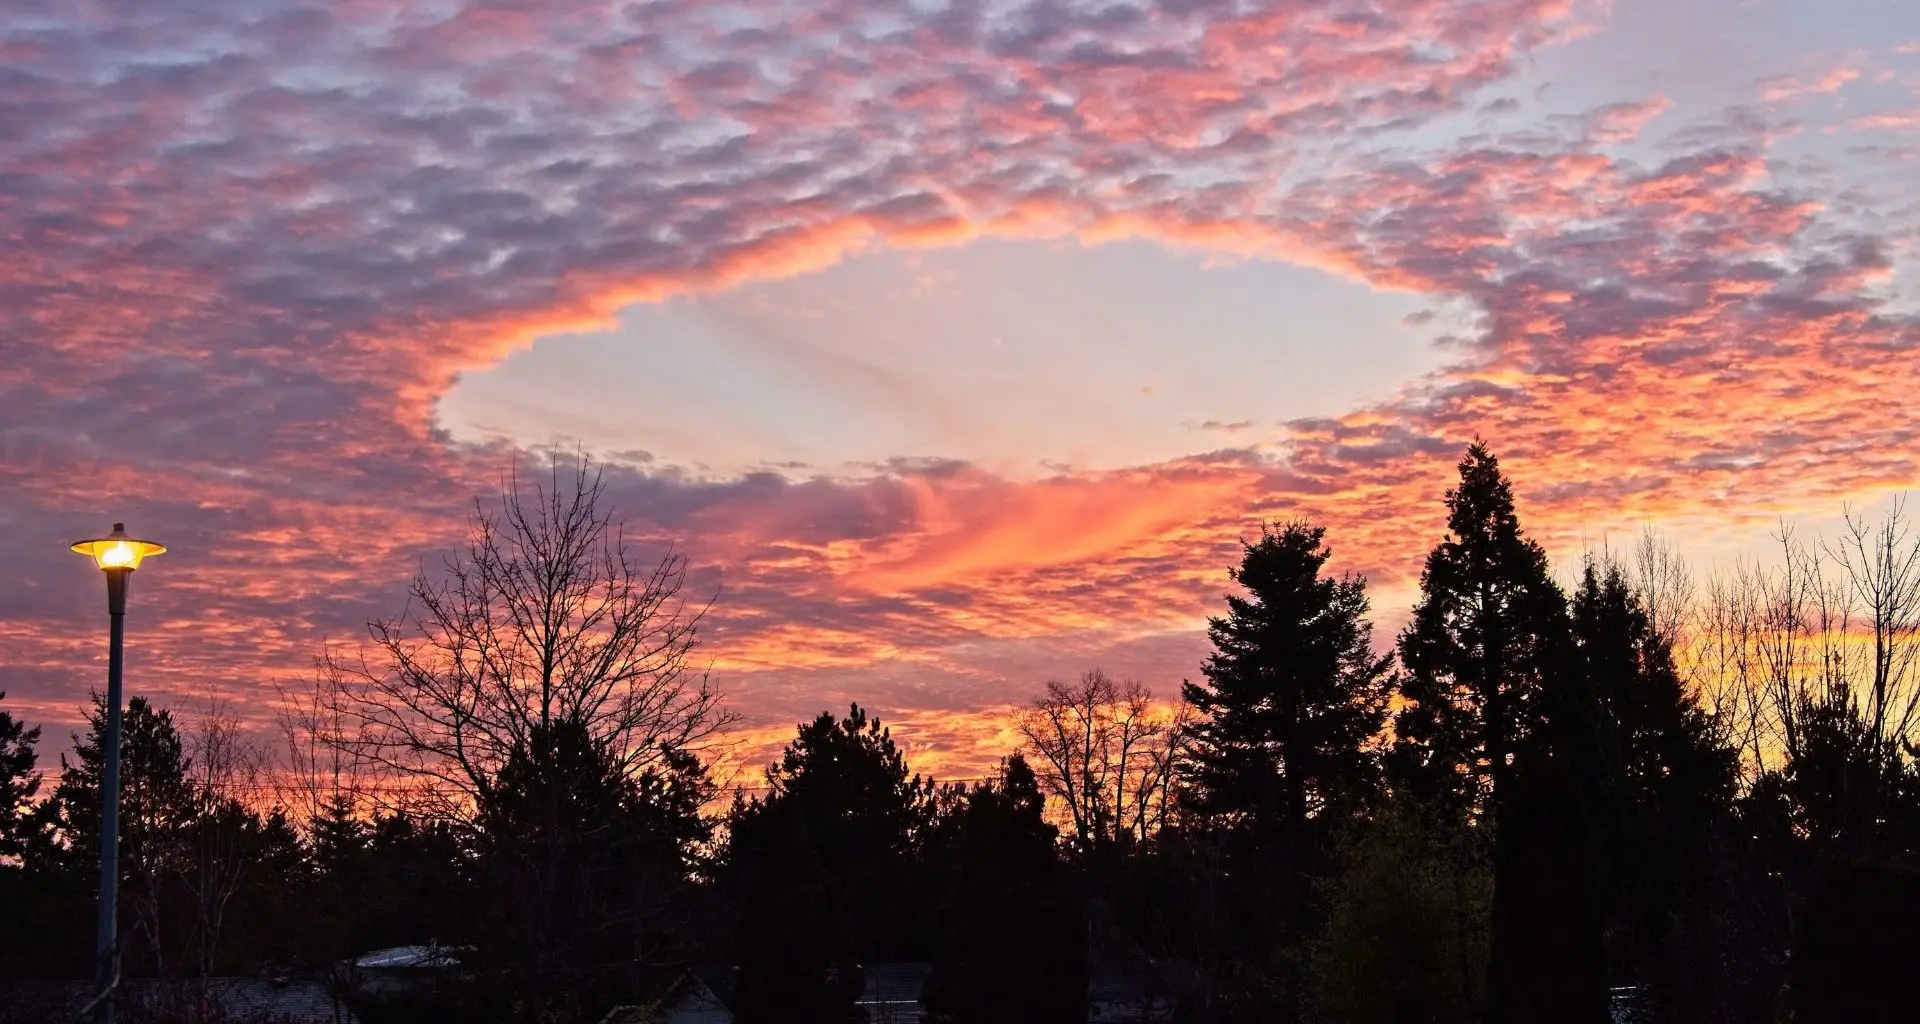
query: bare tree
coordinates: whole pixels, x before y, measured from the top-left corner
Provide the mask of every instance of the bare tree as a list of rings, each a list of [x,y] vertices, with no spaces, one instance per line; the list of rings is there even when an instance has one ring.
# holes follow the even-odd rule
[[[1078,844],[1087,849],[1149,838],[1167,823],[1170,786],[1180,713],[1156,707],[1150,691],[1136,680],[1114,680],[1097,668],[1070,684],[1049,680],[1044,693],[1018,714],[1017,726],[1035,757],[1036,774],[1043,788],[1064,811]]]
[[[1750,776],[1787,778],[1828,835],[1864,855],[1874,842],[1887,791],[1920,727],[1920,540],[1900,500],[1875,524],[1849,510],[1838,539],[1802,543],[1786,525],[1775,535],[1780,557],[1770,564],[1744,563],[1710,581],[1694,621],[1691,649],[1695,678],[1739,741]]]
[[[299,688],[282,687],[275,718],[281,734],[281,770],[275,774],[277,799],[303,827],[309,827],[324,816],[337,811],[353,818],[366,810],[374,797],[371,767],[359,752],[368,745],[359,733],[357,720],[349,720],[329,687],[332,678],[323,662],[320,671]]]
[[[240,718],[224,703],[210,702],[199,717],[186,743],[191,757],[191,783],[197,808],[185,841],[180,871],[181,884],[190,896],[193,915],[192,937],[199,974],[199,995],[203,1003],[207,997],[207,982],[213,971],[230,902],[243,885],[258,845],[259,822],[245,800],[260,791],[267,754],[246,732]]]
[[[1632,583],[1645,605],[1655,633],[1671,647],[1680,648],[1690,629],[1696,604],[1695,586],[1691,570],[1672,542],[1650,525],[1643,528],[1632,552]]]
[[[1902,498],[1895,501],[1885,518],[1875,527],[1850,511],[1846,517],[1845,536],[1827,552],[1842,565],[1852,597],[1861,604],[1872,634],[1872,649],[1866,655],[1867,665],[1860,675],[1865,686],[1863,716],[1883,756],[1892,756],[1903,744],[1911,742],[1920,710],[1920,685],[1916,685],[1915,664],[1920,655],[1920,537],[1916,537]]]
[[[565,466],[556,458],[545,486],[525,487],[515,471],[492,506],[476,499],[465,556],[447,558],[442,575],[418,574],[401,616],[369,623],[370,644],[355,653],[331,648],[323,658],[325,724],[319,742],[421,787],[450,815],[465,816],[486,801],[511,755],[561,725],[584,730],[623,774],[636,780],[676,751],[696,747],[733,720],[707,676],[691,664],[706,604],[690,604],[684,594],[688,563],[671,548],[649,567],[640,563],[607,505],[603,473],[581,455]]]
[[[1800,754],[1804,710],[1847,685],[1847,636],[1853,615],[1848,593],[1829,579],[1820,549],[1798,542],[1791,527],[1784,525],[1774,536],[1781,554],[1777,566],[1744,562],[1710,580],[1692,655],[1695,677],[1715,709],[1729,720],[1750,772],[1761,775],[1783,756],[1790,759]]]
[[[1765,686],[1759,658],[1768,583],[1758,568],[1742,564],[1710,578],[1696,619],[1696,634],[1687,652],[1693,680],[1702,690],[1715,714],[1730,724],[1731,733],[1750,771],[1764,772],[1771,752]]]

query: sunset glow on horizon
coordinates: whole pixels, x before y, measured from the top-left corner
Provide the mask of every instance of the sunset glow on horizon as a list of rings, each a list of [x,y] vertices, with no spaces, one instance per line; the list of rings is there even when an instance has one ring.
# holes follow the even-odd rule
[[[1404,620],[1463,447],[1484,436],[1515,483],[1523,523],[1560,563],[1656,523],[1705,568],[1760,548],[1783,518],[1811,530],[1916,486],[1920,437],[1920,8],[1891,2],[1495,0],[810,4],[760,0],[161,3],[135,12],[31,0],[0,15],[0,475],[0,692],[59,749],[104,678],[99,581],[66,547],[118,520],[169,550],[133,583],[127,692],[186,707],[218,697],[269,736],[277,688],[310,676],[314,657],[404,606],[407,581],[460,547],[473,501],[579,447],[607,468],[611,504],[644,555],[676,546],[713,604],[700,651],[742,722],[733,742],[753,764],[805,718],[858,701],[885,720],[922,770],[968,778],[1018,744],[1005,713],[1053,679],[1098,666],[1169,696],[1196,674],[1241,541],[1269,520],[1308,516],[1326,525],[1336,568],[1368,575],[1382,644]]]

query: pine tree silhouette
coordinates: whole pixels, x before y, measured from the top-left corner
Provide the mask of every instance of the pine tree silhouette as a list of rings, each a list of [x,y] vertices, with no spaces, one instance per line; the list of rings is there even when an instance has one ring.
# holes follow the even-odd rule
[[[944,904],[933,970],[921,997],[930,1021],[945,1024],[1081,1024],[1087,1016],[1087,969],[1084,926],[1072,898],[1056,848],[1057,830],[1043,819],[1043,797],[1031,768],[1016,755],[1005,762],[999,779],[968,790],[945,838],[957,848],[959,864]]]
[[[1379,760],[1371,745],[1386,719],[1389,659],[1373,654],[1364,579],[1349,575],[1338,580],[1321,575],[1330,553],[1321,527],[1296,521],[1278,529],[1266,528],[1258,542],[1244,545],[1243,561],[1230,574],[1247,595],[1228,594],[1228,615],[1211,619],[1209,634],[1215,650],[1203,666],[1206,683],[1185,683],[1182,694],[1199,716],[1188,731],[1186,800],[1195,810],[1250,833],[1271,850],[1303,851],[1310,845],[1309,818],[1341,820],[1371,802],[1380,787]]]
[[[1460,484],[1447,494],[1449,534],[1429,555],[1421,579],[1422,598],[1399,642],[1404,707],[1395,717],[1394,769],[1401,782],[1464,813],[1491,808],[1512,769],[1513,758],[1540,735],[1548,684],[1569,640],[1565,597],[1550,577],[1544,550],[1521,531],[1510,486],[1488,446],[1477,440],[1459,465]]]

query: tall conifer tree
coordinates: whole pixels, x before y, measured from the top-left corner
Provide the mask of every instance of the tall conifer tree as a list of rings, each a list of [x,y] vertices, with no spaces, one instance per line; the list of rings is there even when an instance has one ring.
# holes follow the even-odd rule
[[[1676,955],[1675,928],[1689,923],[1698,930],[1712,915],[1717,880],[1710,868],[1713,834],[1732,812],[1738,756],[1720,737],[1717,723],[1680,679],[1669,638],[1656,629],[1645,604],[1618,566],[1589,558],[1572,603],[1572,625],[1579,672],[1598,713],[1597,750],[1588,775],[1605,784],[1600,846],[1611,898],[1609,904],[1616,958],[1635,976],[1649,978],[1661,999],[1672,1006],[1676,990],[1699,991],[1718,968]]]
[[[1494,892],[1488,978],[1488,1019],[1495,1024],[1602,1024],[1608,1005],[1599,903],[1587,808],[1597,715],[1575,663],[1566,598],[1549,576],[1545,552],[1520,530],[1511,488],[1486,444],[1475,441],[1459,465],[1460,483],[1448,493],[1449,535],[1430,553],[1422,577],[1422,599],[1400,641],[1405,706],[1396,717],[1395,769],[1415,794],[1465,816],[1481,810],[1494,827]]]
[[[200,806],[188,774],[192,765],[171,712],[136,696],[128,699],[122,723],[119,825],[119,912],[124,960],[128,973],[157,969],[168,952],[154,936],[171,943],[177,932],[160,924],[167,881],[181,867],[189,831]],[[101,818],[101,776],[104,764],[105,697],[95,693],[86,737],[75,736],[72,755],[61,754],[62,775],[53,797],[54,817],[63,845],[58,857],[66,885],[91,899],[96,890]]]
[[[36,771],[39,728],[29,728],[5,710],[0,710],[0,905],[15,924],[0,929],[0,983],[22,976],[30,976],[43,957],[35,953],[59,942],[40,925],[49,918],[79,916],[62,913],[58,892],[30,873],[46,861],[51,847],[47,816],[34,801],[44,777]]]
[[[1403,782],[1462,811],[1490,807],[1512,770],[1513,759],[1529,744],[1542,739],[1550,680],[1564,664],[1568,630],[1565,596],[1550,577],[1545,552],[1520,529],[1510,485],[1485,442],[1474,442],[1459,466],[1460,484],[1448,492],[1449,534],[1429,555],[1421,579],[1422,598],[1399,642],[1404,706],[1395,717],[1394,767]]]
[[[1300,1011],[1299,941],[1308,931],[1313,880],[1322,873],[1333,828],[1374,802],[1382,781],[1377,743],[1387,714],[1389,659],[1373,652],[1364,579],[1351,575],[1335,578],[1324,573],[1330,554],[1322,527],[1299,521],[1265,527],[1229,574],[1244,592],[1227,596],[1227,614],[1211,620],[1209,633],[1215,650],[1203,666],[1206,682],[1185,684],[1182,694],[1198,716],[1187,730],[1184,801],[1220,829],[1221,880],[1208,890],[1218,902],[1208,916],[1222,929],[1226,948],[1213,1000],[1225,1012],[1249,1019],[1293,1019]]]
[[[6,710],[0,710],[0,867],[4,867],[9,858],[24,858],[39,830],[39,816],[34,813],[34,801],[43,778],[35,771],[37,756],[35,748],[40,735],[38,727],[29,729]],[[4,700],[6,694],[0,691],[0,700]]]
[[[188,775],[191,763],[170,710],[154,708],[143,696],[128,699],[122,725],[119,856],[124,879],[153,877],[180,832],[196,814],[197,804]],[[75,736],[72,756],[61,755],[62,776],[54,795],[61,829],[73,871],[90,878],[99,860],[100,779],[104,764],[105,697],[95,694],[86,737]]]
[[[1305,843],[1309,817],[1365,804],[1379,788],[1379,762],[1372,744],[1386,720],[1388,658],[1373,653],[1364,578],[1349,575],[1337,580],[1322,574],[1329,555],[1322,527],[1297,521],[1278,528],[1267,527],[1258,541],[1244,545],[1243,561],[1229,575],[1247,594],[1227,596],[1228,614],[1211,620],[1209,634],[1215,649],[1203,667],[1205,684],[1185,683],[1183,696],[1200,717],[1188,730],[1189,802],[1203,813],[1216,814],[1266,840],[1295,845]]]
[[[1659,822],[1706,824],[1730,810],[1737,774],[1737,754],[1719,737],[1715,721],[1681,679],[1670,642],[1655,629],[1645,604],[1618,567],[1589,560],[1572,603],[1572,625],[1580,668],[1590,692],[1611,727],[1619,769],[1629,788],[1629,797]]]

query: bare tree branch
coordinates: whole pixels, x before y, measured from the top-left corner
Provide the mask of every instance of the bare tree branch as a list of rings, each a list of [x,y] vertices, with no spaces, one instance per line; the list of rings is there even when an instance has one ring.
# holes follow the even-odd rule
[[[1156,707],[1150,691],[1134,680],[1116,681],[1097,668],[1070,684],[1049,680],[1044,693],[1019,713],[1016,725],[1036,759],[1035,771],[1043,789],[1064,812],[1078,844],[1084,849],[1148,839],[1166,824],[1180,709],[1170,714]]]
[[[331,647],[322,659],[319,743],[361,765],[411,781],[436,800],[439,813],[461,818],[488,797],[501,766],[537,730],[563,723],[584,726],[629,778],[643,775],[673,750],[698,748],[732,721],[709,677],[692,665],[700,622],[712,602],[690,603],[685,594],[687,559],[670,548],[651,566],[637,562],[620,524],[607,509],[603,474],[583,455],[567,464],[555,459],[546,480],[526,487],[515,470],[492,505],[476,500],[465,555],[446,559],[440,576],[417,575],[401,616],[369,623],[369,643],[355,650]]]

